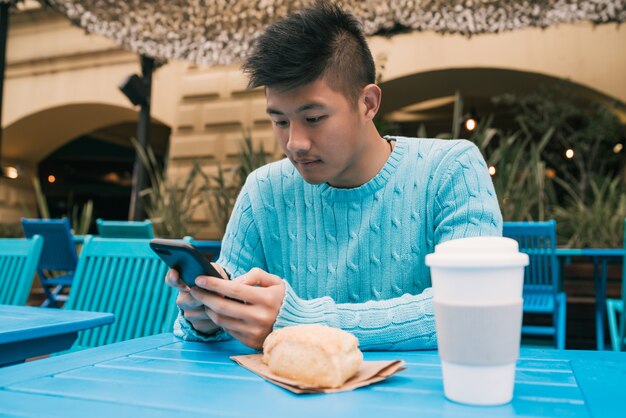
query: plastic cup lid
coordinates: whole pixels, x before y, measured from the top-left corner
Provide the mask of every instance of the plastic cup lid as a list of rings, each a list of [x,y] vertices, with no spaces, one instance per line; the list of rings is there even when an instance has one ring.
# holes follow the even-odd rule
[[[529,264],[528,254],[520,253],[518,243],[514,239],[503,237],[470,237],[453,240],[442,243],[435,246],[435,252],[426,256],[426,265],[433,267],[473,267],[496,266],[525,266]]]

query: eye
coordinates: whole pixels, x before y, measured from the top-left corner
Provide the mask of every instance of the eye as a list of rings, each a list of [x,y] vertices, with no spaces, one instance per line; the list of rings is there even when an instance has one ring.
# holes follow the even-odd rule
[[[274,123],[276,126],[280,128],[284,128],[288,127],[289,124],[288,121],[282,120],[277,120],[279,121],[274,121]]]
[[[308,117],[306,118],[306,122],[310,124],[314,124],[318,123],[327,117],[326,115],[321,115],[323,116],[313,117]]]

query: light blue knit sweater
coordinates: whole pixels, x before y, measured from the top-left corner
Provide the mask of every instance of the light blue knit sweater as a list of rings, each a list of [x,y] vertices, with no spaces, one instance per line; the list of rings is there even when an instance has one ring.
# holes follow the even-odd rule
[[[274,328],[300,324],[318,323],[341,328],[357,336],[363,350],[411,350],[437,347],[429,270],[424,261],[436,244],[452,239],[474,236],[501,235],[502,220],[492,182],[483,158],[476,146],[468,141],[398,138],[393,152],[379,173],[365,185],[351,189],[337,189],[327,184],[313,185],[306,183],[287,159],[264,166],[251,174],[239,196],[225,234],[219,263],[236,277],[256,266],[285,279],[286,294]],[[175,334],[185,339],[206,341],[226,338],[223,332],[211,337],[200,336],[180,314],[175,325]]]

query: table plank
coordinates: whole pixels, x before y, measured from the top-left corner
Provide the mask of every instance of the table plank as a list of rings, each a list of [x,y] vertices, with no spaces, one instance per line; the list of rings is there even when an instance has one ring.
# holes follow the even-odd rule
[[[69,349],[77,338],[79,331],[110,324],[114,321],[114,315],[109,313],[77,311],[25,306],[0,305],[0,366],[23,361],[28,358],[49,354]]]
[[[14,392],[0,391],[0,417],[40,418],[44,416],[48,418],[108,418],[148,416],[158,418],[170,418],[174,416],[178,418],[199,418],[197,413],[192,414],[184,412],[178,409],[174,410],[168,410],[146,406],[139,407],[115,403],[87,401],[78,399]]]
[[[74,332],[94,327],[113,323],[114,315],[109,313],[91,312],[66,310],[25,306],[0,305],[0,343],[9,343],[22,340],[25,336],[31,339],[70,332]]]
[[[579,359],[572,360],[572,368],[576,374],[578,384],[588,388],[585,392],[585,399],[591,407],[594,416],[602,417],[619,416],[623,417],[626,413],[626,361],[624,358],[618,359],[607,356],[603,356],[603,360],[600,364]]]

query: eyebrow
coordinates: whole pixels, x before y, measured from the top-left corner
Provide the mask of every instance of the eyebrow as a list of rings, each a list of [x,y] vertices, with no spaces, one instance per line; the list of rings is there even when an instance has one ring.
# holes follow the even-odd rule
[[[311,103],[303,105],[296,110],[296,114],[307,110],[316,109],[323,109],[326,107],[325,106],[319,103]],[[266,112],[271,115],[284,115],[284,113],[283,112],[276,109],[271,108],[267,108]]]

